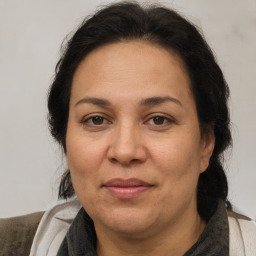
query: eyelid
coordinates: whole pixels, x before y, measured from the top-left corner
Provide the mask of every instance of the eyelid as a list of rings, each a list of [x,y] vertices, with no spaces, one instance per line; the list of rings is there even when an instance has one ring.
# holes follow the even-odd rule
[[[86,125],[89,126],[94,127],[98,126],[98,127],[113,123],[113,120],[111,120],[111,117],[105,114],[101,113],[92,113],[86,115],[81,119],[81,123],[86,126]],[[153,118],[158,117],[164,118],[165,120],[163,124],[151,124],[149,125],[161,127],[169,125],[176,122],[175,118],[169,115],[161,113],[152,113],[148,115],[147,115],[145,119],[145,121],[143,121],[143,124],[146,124],[150,122]],[[95,124],[88,122],[94,118],[95,117],[99,117],[103,118],[103,123],[101,124]]]
[[[174,118],[169,115],[164,114],[160,113],[152,113],[154,114],[150,114],[149,117],[148,115],[146,121],[143,123],[146,123],[153,119],[153,118],[157,117],[166,118],[164,119],[168,122],[160,125],[155,124],[155,126],[163,126],[173,123],[177,122],[176,121]]]
[[[106,123],[111,123],[110,118],[110,117],[105,114],[101,113],[91,113],[93,114],[89,114],[83,117],[81,121],[81,123],[85,125],[87,123],[88,125],[88,121],[95,117],[100,117],[104,119],[106,121],[108,122]],[[91,124],[91,126],[97,126],[97,125],[95,125]],[[102,125],[104,125],[103,123]],[[99,126],[100,126],[99,124],[98,127]]]

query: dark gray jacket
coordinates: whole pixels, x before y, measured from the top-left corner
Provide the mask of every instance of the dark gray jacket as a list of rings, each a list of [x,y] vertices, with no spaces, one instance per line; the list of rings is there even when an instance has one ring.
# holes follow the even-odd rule
[[[40,221],[42,217],[44,212],[38,212],[36,213],[30,214],[18,217],[8,218],[4,219],[0,219],[0,256],[27,256],[29,255],[34,236]]]

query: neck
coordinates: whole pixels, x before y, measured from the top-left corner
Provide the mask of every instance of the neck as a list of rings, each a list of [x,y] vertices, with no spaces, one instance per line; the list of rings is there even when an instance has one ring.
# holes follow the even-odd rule
[[[95,225],[98,240],[97,245],[97,250],[98,256],[138,256],[138,255],[142,256],[147,255],[147,256],[160,255],[169,255],[171,256],[184,255],[196,242],[203,231],[206,225],[205,221],[201,219],[197,213],[191,220],[191,215],[188,222],[186,218],[181,220],[183,225],[178,225],[176,223],[170,227],[161,229],[161,232],[153,233],[147,236],[122,234],[112,231],[107,230],[103,231],[97,232],[97,228]]]

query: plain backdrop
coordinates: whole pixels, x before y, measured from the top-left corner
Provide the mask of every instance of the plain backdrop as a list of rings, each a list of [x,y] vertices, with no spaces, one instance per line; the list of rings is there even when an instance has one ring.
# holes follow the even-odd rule
[[[45,209],[57,200],[58,185],[61,174],[65,169],[65,161],[60,149],[54,142],[50,136],[47,125],[47,91],[54,73],[54,68],[60,53],[60,46],[65,36],[73,31],[85,17],[95,11],[98,7],[114,1],[86,0],[0,0],[0,217],[15,216]],[[230,102],[232,125],[232,130],[234,142],[233,150],[227,153],[226,169],[230,187],[229,198],[235,206],[253,218],[256,217],[256,74],[256,0],[178,0],[176,1],[161,1],[161,3],[175,9],[201,28],[206,38],[213,50],[224,73],[231,90],[231,98]]]

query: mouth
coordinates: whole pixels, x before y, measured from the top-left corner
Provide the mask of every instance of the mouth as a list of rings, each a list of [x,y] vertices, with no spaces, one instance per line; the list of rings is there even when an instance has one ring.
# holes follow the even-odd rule
[[[123,179],[119,178],[117,179],[112,179],[103,184],[103,188],[105,188],[112,196],[117,198],[120,199],[130,199],[135,198],[148,191],[154,186],[144,181],[137,179]]]

